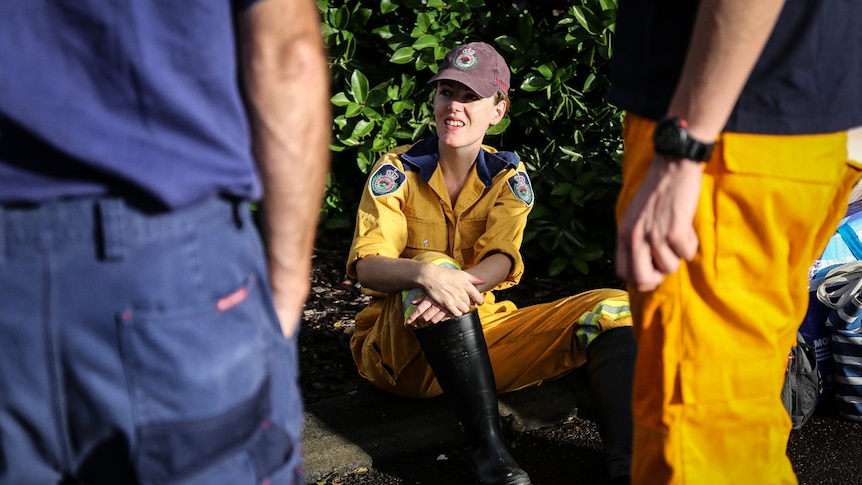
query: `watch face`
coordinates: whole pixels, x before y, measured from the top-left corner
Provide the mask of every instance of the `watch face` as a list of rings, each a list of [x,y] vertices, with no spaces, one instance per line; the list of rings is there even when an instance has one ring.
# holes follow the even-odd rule
[[[654,133],[654,142],[656,151],[662,154],[669,155],[680,155],[684,150],[685,143],[687,138],[685,131],[672,120],[666,120],[658,125]]]
[[[679,118],[663,118],[656,126],[653,137],[655,152],[673,159],[688,159],[702,161],[707,161],[710,157],[715,143],[704,143],[690,137],[685,122]]]

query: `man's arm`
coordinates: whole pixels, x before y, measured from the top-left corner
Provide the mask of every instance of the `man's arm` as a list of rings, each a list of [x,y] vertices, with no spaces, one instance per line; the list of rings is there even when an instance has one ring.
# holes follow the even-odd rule
[[[691,137],[706,142],[714,141],[723,128],[744,86],[770,35],[783,6],[785,0],[702,0],[684,68],[667,114],[686,119]],[[640,291],[650,291],[659,285],[666,275],[677,271],[681,259],[691,260],[697,251],[698,241],[692,225],[699,198],[703,166],[700,162],[684,159],[672,160],[656,155],[643,184],[629,205],[619,227],[616,262],[618,276]]]
[[[329,165],[329,136],[331,125],[329,78],[326,55],[323,46],[319,13],[313,0],[262,0],[248,9],[240,20],[240,59],[253,137],[253,147],[264,186],[263,217],[270,276],[275,306],[285,336],[295,333],[310,287],[311,263],[319,214]]]
[[[687,119],[691,135],[700,140],[713,141],[724,127],[737,100],[772,31],[786,0],[761,0],[754,2],[743,0],[702,0],[688,53],[678,86],[669,106],[668,114]]]

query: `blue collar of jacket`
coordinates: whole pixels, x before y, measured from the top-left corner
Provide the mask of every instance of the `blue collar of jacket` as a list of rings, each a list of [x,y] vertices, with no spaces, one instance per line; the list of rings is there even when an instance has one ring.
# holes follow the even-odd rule
[[[438,165],[439,154],[438,149],[438,137],[434,135],[413,145],[407,152],[403,153],[400,157],[405,163],[405,170],[419,172],[422,179],[428,182]],[[491,187],[495,176],[506,168],[517,169],[520,158],[514,152],[501,151],[493,153],[481,148],[476,160],[477,174],[486,187]]]

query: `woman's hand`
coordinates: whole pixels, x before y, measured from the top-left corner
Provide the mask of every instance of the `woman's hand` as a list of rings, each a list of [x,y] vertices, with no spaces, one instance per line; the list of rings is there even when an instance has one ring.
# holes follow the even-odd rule
[[[409,324],[417,321],[423,321],[431,323],[436,323],[456,317],[429,298],[426,293],[411,302],[417,306],[405,322]]]
[[[425,295],[411,302],[417,306],[407,320],[408,324],[418,320],[422,320],[433,323],[466,314],[476,305],[482,304],[485,300],[482,294],[476,287],[485,283],[485,281],[465,271],[438,266],[430,263],[422,268],[420,285],[425,289]]]

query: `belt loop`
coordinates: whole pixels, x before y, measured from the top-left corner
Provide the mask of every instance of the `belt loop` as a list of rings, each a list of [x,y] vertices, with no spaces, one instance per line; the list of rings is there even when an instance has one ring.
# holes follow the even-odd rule
[[[235,226],[239,229],[243,229],[246,217],[246,213],[247,209],[246,206],[241,199],[229,199],[231,206],[232,213]]]
[[[0,204],[0,265],[5,264],[6,258],[6,240],[7,242],[6,233],[6,216],[4,207]]]
[[[99,226],[101,235],[102,253],[103,257],[107,260],[118,260],[122,259],[125,247],[125,220],[124,218],[125,208],[122,201],[117,199],[99,199],[97,202]]]

